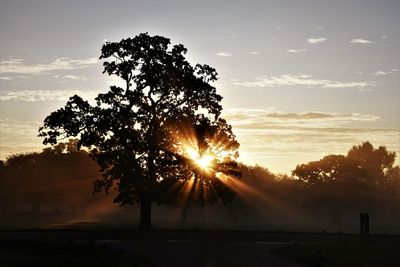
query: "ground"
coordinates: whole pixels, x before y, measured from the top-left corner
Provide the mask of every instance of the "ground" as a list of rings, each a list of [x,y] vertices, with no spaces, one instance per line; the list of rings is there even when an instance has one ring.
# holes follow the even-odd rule
[[[286,266],[290,267],[303,266],[400,266],[400,237],[387,235],[372,235],[369,244],[362,244],[358,235],[354,234],[303,233],[285,232],[229,231],[195,230],[155,230],[146,232],[134,230],[91,231],[75,230],[27,230],[23,231],[0,231],[0,253],[12,259],[18,259],[15,264],[7,264],[6,258],[0,256],[0,266],[136,266],[266,266]],[[42,259],[51,259],[46,261]]]

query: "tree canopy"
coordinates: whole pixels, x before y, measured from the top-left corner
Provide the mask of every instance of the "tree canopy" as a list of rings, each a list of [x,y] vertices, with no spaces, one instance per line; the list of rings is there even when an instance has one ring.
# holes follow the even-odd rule
[[[295,171],[294,169],[292,174],[309,184],[326,183],[334,182],[344,184],[361,184],[370,186],[389,187],[392,185],[391,177],[395,174],[398,167],[394,165],[396,154],[387,150],[383,145],[376,148],[369,142],[365,142],[360,145],[353,146],[346,155],[328,155],[318,161],[314,161],[296,166]]]
[[[150,227],[151,202],[158,199],[170,187],[179,182],[183,182],[193,179],[200,189],[202,203],[213,202],[215,198],[206,196],[232,196],[224,193],[230,191],[217,177],[218,171],[236,175],[233,169],[239,145],[234,136],[231,128],[220,116],[222,108],[220,102],[222,98],[211,83],[217,81],[217,71],[208,65],[192,65],[184,58],[187,50],[182,44],[170,46],[170,39],[160,36],[151,36],[144,32],[133,38],[123,39],[119,42],[108,42],[102,46],[100,59],[104,60],[104,73],[118,76],[124,80],[125,87],[111,86],[108,92],[100,94],[95,98],[97,105],[92,105],[77,95],[72,96],[64,107],[52,113],[45,119],[44,124],[39,130],[45,144],[55,144],[60,140],[71,137],[79,137],[78,145],[88,148],[93,159],[97,161],[103,173],[103,178],[96,181],[95,190],[108,192],[115,184],[119,192],[114,201],[121,204],[141,203],[141,227],[146,228]],[[211,159],[207,166],[199,167],[198,163],[207,157]]]

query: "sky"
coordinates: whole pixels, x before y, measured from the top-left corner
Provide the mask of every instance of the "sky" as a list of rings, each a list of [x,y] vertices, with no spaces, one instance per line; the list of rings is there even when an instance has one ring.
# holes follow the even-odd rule
[[[249,1],[59,1],[55,0],[39,1],[0,0],[0,160],[15,153],[39,151],[44,147],[37,135],[38,128],[48,114],[63,106],[69,97],[76,93],[89,100],[119,81],[102,73],[102,63],[98,59],[102,45],[107,41],[119,41],[123,38],[132,37],[142,32],[171,38],[172,44],[182,43],[188,50],[187,58],[192,64],[201,63],[213,66],[218,72],[219,80],[215,85],[223,98],[224,116],[231,125],[241,145],[239,160],[249,164],[259,164],[274,172],[289,173],[299,164],[320,159],[327,154],[345,154],[352,146],[368,140],[375,146],[383,145],[400,155],[400,0],[373,0],[329,1],[318,0]]]

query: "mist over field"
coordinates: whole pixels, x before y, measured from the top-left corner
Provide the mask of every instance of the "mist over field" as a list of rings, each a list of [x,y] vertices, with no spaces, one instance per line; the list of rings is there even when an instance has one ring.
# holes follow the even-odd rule
[[[231,203],[208,205],[188,204],[185,200],[184,185],[172,186],[169,190],[178,196],[167,204],[162,196],[153,207],[153,227],[165,229],[209,229],[246,230],[330,232],[335,233],[341,232],[358,233],[359,213],[368,211],[370,215],[372,233],[400,233],[400,202],[398,169],[394,169],[393,176],[386,175],[380,178],[386,183],[371,185],[372,181],[357,181],[356,177],[347,176],[342,180],[306,182],[298,177],[272,173],[263,167],[240,164],[239,169],[242,174],[241,178],[235,180],[229,186],[233,188],[235,194]],[[5,229],[57,228],[108,229],[114,228],[123,229],[135,229],[139,222],[139,205],[121,206],[112,202],[117,193],[111,189],[108,195],[101,191],[93,195],[93,181],[101,176],[98,165],[88,157],[87,152],[76,150],[72,141],[69,146],[63,144],[39,153],[22,154],[11,157],[1,165],[0,208],[0,228]],[[300,176],[306,165],[295,168]],[[330,165],[327,159],[319,164]]]

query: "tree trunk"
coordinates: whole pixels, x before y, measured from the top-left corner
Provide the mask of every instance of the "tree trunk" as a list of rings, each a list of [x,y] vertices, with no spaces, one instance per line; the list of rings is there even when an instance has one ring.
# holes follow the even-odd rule
[[[151,199],[145,198],[144,197],[141,201],[140,214],[140,229],[145,230],[149,230],[151,227],[151,209],[152,203]]]
[[[1,213],[3,214],[7,213],[7,205],[3,203],[1,205]]]
[[[181,212],[181,227],[184,228],[187,226],[188,216],[189,205],[185,202],[182,207]]]
[[[32,203],[32,217],[33,219],[37,219],[39,217],[40,209],[40,204],[36,203]]]

